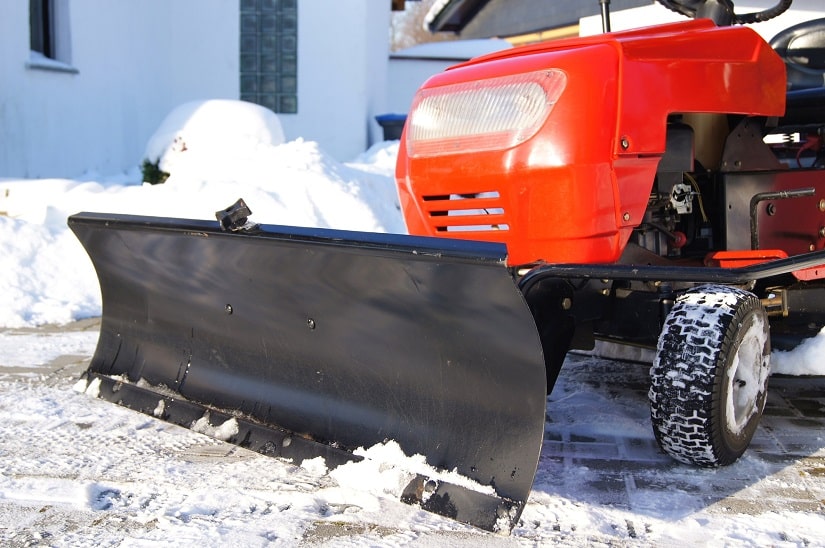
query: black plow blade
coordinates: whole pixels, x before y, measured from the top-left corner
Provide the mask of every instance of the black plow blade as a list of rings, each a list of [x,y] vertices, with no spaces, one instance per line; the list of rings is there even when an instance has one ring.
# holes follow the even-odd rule
[[[238,231],[222,231],[218,222],[85,213],[72,216],[68,223],[86,249],[96,269],[104,301],[99,343],[86,376],[98,384],[100,397],[192,429],[205,418],[214,426],[234,419],[235,427],[221,438],[264,454],[295,460],[323,455],[329,467],[360,458],[351,451],[395,439],[407,455],[422,454],[433,468],[457,472],[479,484],[478,490],[416,475],[401,497],[404,501],[487,530],[508,532],[517,522],[532,486],[543,437],[546,399],[545,370],[539,338],[529,310],[504,264],[504,246],[406,236],[256,225]]]

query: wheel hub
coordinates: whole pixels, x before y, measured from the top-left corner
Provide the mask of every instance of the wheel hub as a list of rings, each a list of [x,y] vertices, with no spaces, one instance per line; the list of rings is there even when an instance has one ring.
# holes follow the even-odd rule
[[[732,359],[732,363],[729,372],[729,386],[727,402],[727,427],[733,434],[740,434],[752,416],[759,412],[758,405],[758,399],[768,371],[767,363],[768,357],[764,352],[765,343],[764,336],[764,327],[760,318],[754,318]]]

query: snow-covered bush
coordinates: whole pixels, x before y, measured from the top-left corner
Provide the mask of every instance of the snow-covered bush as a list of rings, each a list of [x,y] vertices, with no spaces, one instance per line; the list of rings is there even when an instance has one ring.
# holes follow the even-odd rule
[[[147,143],[142,163],[144,181],[152,183],[161,182],[174,173],[176,166],[186,163],[208,159],[213,162],[237,157],[239,151],[248,151],[261,146],[275,146],[284,143],[285,139],[281,124],[276,114],[262,106],[237,100],[215,99],[211,100],[189,102],[178,106],[169,113]]]

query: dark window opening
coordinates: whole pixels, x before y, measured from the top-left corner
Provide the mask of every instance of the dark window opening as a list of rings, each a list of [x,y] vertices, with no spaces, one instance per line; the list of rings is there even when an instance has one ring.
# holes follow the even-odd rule
[[[240,21],[240,99],[267,107],[277,113],[298,113],[297,99],[297,36],[298,32],[297,17],[297,0],[241,0]]]
[[[49,58],[55,58],[53,39],[53,12],[51,0],[30,0],[30,49],[40,53]]]

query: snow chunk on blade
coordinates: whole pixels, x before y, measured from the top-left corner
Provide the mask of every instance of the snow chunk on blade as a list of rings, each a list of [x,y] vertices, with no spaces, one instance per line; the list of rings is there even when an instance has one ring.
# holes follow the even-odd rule
[[[208,412],[189,427],[192,430],[223,441],[227,441],[239,433],[239,429],[238,423],[235,418],[231,418],[218,425],[211,424]],[[158,407],[151,413],[155,416],[160,416],[163,412],[164,406],[159,403]]]

